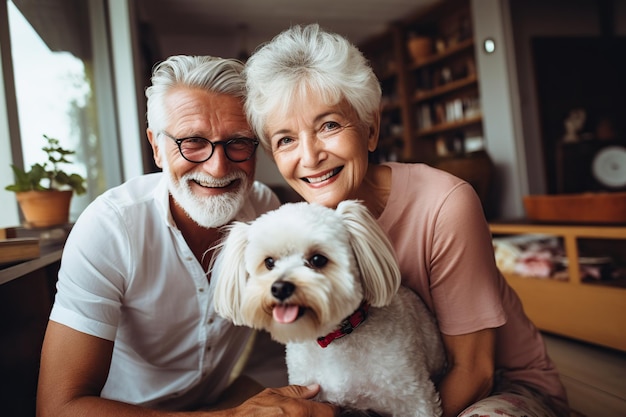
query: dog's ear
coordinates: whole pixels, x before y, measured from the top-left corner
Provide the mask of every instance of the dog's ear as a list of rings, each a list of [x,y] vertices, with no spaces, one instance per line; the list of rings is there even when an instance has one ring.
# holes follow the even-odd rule
[[[235,325],[244,325],[242,316],[240,315],[243,292],[247,281],[248,276],[245,265],[244,254],[248,239],[248,230],[251,225],[241,222],[236,222],[227,228],[228,233],[225,239],[216,247],[217,257],[211,270],[211,281],[215,284],[214,297],[214,306],[217,313],[221,316],[232,321]]]
[[[392,245],[384,232],[366,207],[358,201],[352,200],[345,200],[338,205],[336,211],[340,214],[349,233],[352,246],[362,278],[365,299],[373,306],[383,306],[388,304],[397,291],[401,281],[401,275]]]

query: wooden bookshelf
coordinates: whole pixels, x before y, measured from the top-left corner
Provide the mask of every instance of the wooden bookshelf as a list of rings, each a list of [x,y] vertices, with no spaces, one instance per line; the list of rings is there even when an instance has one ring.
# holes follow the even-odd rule
[[[626,253],[621,248],[626,246],[617,244],[626,242],[626,225],[566,225],[520,222],[491,222],[490,227],[493,236],[528,234],[541,234],[554,236],[562,239],[568,266],[566,281],[533,277],[526,277],[505,272],[505,277],[521,298],[525,311],[539,329],[553,333],[620,350],[626,352],[626,277],[613,280],[589,282],[582,280],[580,273],[581,246],[583,242],[588,246],[605,243],[604,247],[614,250],[620,268],[624,268],[626,261]]]

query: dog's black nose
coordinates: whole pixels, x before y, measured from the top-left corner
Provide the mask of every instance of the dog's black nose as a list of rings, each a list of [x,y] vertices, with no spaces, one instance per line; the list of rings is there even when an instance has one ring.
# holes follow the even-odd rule
[[[295,285],[293,283],[285,281],[276,281],[272,284],[271,289],[272,295],[279,300],[282,301],[286,299],[291,295],[292,295],[295,289]]]

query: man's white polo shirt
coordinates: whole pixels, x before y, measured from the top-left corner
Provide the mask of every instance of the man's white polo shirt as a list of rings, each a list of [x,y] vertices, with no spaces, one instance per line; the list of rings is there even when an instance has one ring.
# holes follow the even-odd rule
[[[174,408],[212,401],[224,388],[233,367],[242,352],[250,333],[249,329],[234,326],[217,316],[212,307],[212,288],[205,273],[172,220],[169,208],[168,193],[164,174],[156,173],[135,178],[99,196],[82,214],[71,231],[64,250],[51,320],[85,333],[115,342],[109,375],[101,396],[140,405]],[[249,221],[280,204],[268,187],[255,182],[247,202],[237,216],[236,220]]]

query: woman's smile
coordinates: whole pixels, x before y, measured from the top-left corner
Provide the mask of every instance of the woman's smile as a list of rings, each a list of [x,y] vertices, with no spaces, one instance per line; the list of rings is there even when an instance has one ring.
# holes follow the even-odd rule
[[[335,177],[343,168],[343,166],[341,166],[327,172],[318,176],[312,177],[302,177],[302,180],[308,183],[313,184],[318,184],[331,178]]]

